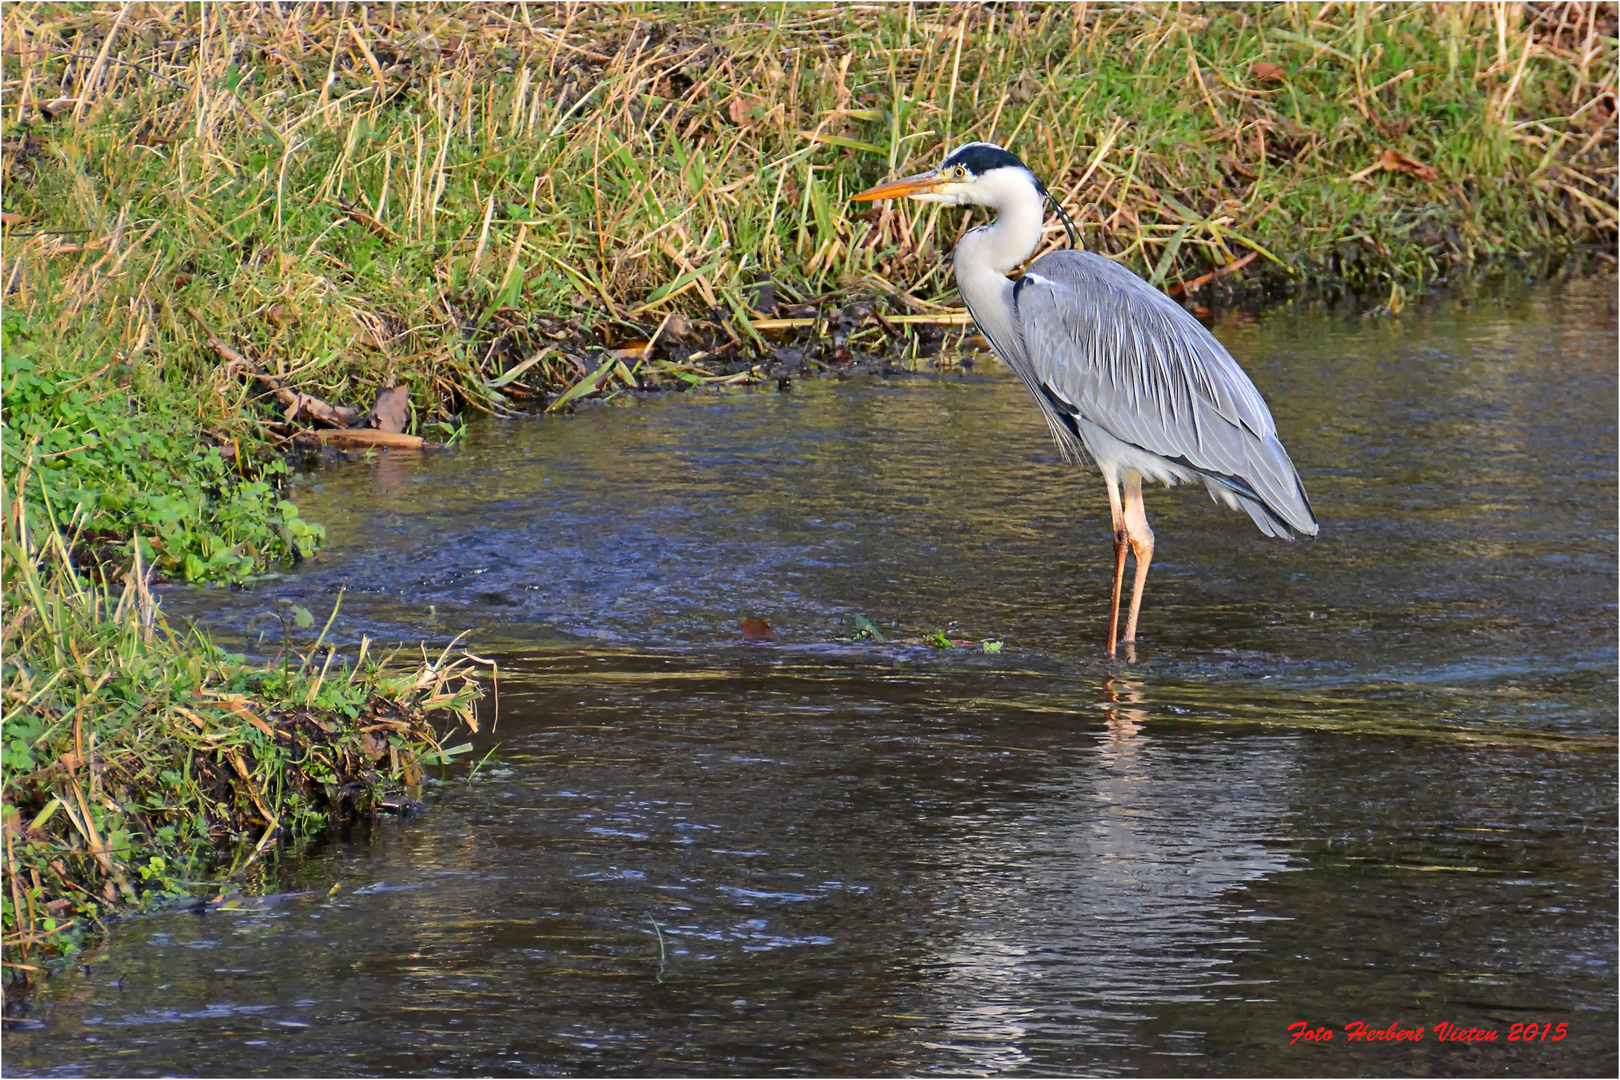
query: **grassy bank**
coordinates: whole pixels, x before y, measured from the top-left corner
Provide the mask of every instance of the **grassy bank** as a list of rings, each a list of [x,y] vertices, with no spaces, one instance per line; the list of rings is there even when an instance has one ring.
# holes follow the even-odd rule
[[[490,411],[552,403],[559,391],[686,385],[771,359],[769,317],[814,319],[841,344],[883,352],[919,328],[846,308],[865,297],[883,314],[921,320],[956,301],[940,257],[965,225],[962,212],[889,205],[856,214],[845,196],[879,178],[936,161],[944,149],[976,137],[1008,144],[1045,177],[1081,226],[1084,241],[1172,288],[1258,253],[1231,281],[1423,282],[1490,258],[1615,241],[1615,5],[1294,4],[1252,5],[376,6],[8,5],[4,18],[6,301],[53,343],[52,363],[126,383],[148,406],[189,414],[218,446],[283,441],[314,414],[276,386],[364,410],[390,375],[409,387],[416,425],[468,408]],[[224,364],[204,322],[240,355]]]
[[[442,732],[464,724],[475,730],[478,689],[462,662],[420,655],[390,662],[363,643],[354,664],[339,663],[310,612],[288,605],[282,620],[282,648],[270,663],[253,664],[218,648],[202,634],[177,632],[165,622],[147,587],[146,565],[137,557],[121,580],[82,573],[71,556],[88,518],[77,510],[62,525],[20,492],[43,481],[42,455],[19,462],[8,450],[0,555],[4,590],[3,667],[3,781],[4,880],[0,892],[7,974],[27,974],[120,910],[205,897],[225,882],[249,883],[288,842],[295,847],[332,823],[372,812],[420,781],[423,769],[467,748],[444,748]]]
[[[216,648],[204,635],[171,630],[147,589],[151,576],[238,582],[273,564],[311,554],[322,535],[273,491],[284,465],[213,446],[192,416],[105,379],[107,365],[81,372],[55,362],[22,317],[8,310],[0,320],[3,480],[0,532],[0,823],[4,838],[0,931],[8,976],[27,972],[72,946],[109,913],[196,896],[206,883],[263,871],[264,861],[339,820],[371,812],[390,792],[418,781],[423,763],[445,759],[435,719],[475,725],[476,688],[456,662],[423,658],[387,670],[364,642],[354,665],[337,663],[310,611],[289,605],[278,612],[283,639],[277,660],[258,666]]]
[[[154,576],[232,582],[312,552],[323,535],[274,491],[285,465],[214,445],[192,416],[105,379],[107,364],[82,373],[54,362],[24,319],[9,310],[0,321],[3,487],[0,527],[0,826],[4,839],[0,926],[8,982],[59,956],[115,912],[203,897],[229,882],[251,884],[274,858],[339,821],[366,815],[420,781],[424,766],[448,760],[443,735],[463,724],[476,730],[477,687],[460,661],[422,656],[390,664],[363,642],[353,664],[338,662],[312,612],[291,604],[276,609],[281,648],[269,664],[251,664],[218,648],[202,633],[176,631],[166,623],[147,586]]]
[[[147,577],[233,583],[317,552],[323,536],[280,493],[286,454],[319,429],[367,427],[437,438],[467,413],[567,407],[588,396],[759,379],[871,356],[919,355],[965,329],[944,255],[972,218],[959,210],[849,206],[848,194],[977,138],[1009,145],[1046,180],[1080,226],[1082,239],[1172,291],[1415,286],[1496,259],[1614,246],[1616,15],[1614,4],[916,5],[666,6],[17,4],[0,11],[3,210],[5,933],[8,960],[21,962],[117,906],[192,888],[201,874],[261,865],[268,837],[298,837],[409,779],[436,749],[432,713],[470,718],[471,689],[446,661],[379,670],[369,656],[346,669],[291,609],[279,660],[259,667],[164,625],[146,590]]]

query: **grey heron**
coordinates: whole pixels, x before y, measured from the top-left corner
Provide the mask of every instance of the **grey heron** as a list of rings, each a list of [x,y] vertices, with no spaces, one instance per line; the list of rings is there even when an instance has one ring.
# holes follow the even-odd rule
[[[1123,642],[1133,645],[1155,539],[1142,503],[1142,482],[1202,482],[1216,501],[1246,512],[1265,535],[1287,539],[1318,533],[1318,524],[1297,472],[1282,444],[1264,399],[1228,351],[1184,308],[1126,268],[1097,253],[1061,249],[1038,258],[1016,281],[1007,276],[1034,252],[1041,238],[1048,190],[1019,158],[996,144],[975,142],[955,150],[935,169],[876,186],[852,197],[864,201],[907,197],[925,202],[988,207],[997,213],[993,223],[970,229],[954,247],[953,268],[961,296],[981,333],[1032,394],[1064,458],[1078,463],[1089,456],[1101,471],[1111,505],[1115,565],[1106,655],[1114,658],[1127,551],[1136,559],[1135,581]],[[1074,243],[1072,223],[1054,198],[1054,203]]]

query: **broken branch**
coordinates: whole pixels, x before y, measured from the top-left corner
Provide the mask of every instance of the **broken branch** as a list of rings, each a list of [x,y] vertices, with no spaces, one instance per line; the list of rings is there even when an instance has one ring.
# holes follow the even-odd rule
[[[1211,281],[1240,270],[1256,259],[1260,253],[1256,251],[1252,251],[1246,255],[1185,283],[1170,287],[1167,291],[1168,295],[1174,296],[1195,291]]]
[[[278,399],[288,406],[286,421],[291,422],[303,415],[336,428],[349,428],[360,420],[361,414],[358,409],[346,406],[333,406],[311,395],[305,394],[285,386],[281,380],[262,371],[244,355],[227,344],[214,332],[203,317],[194,308],[187,308],[188,314],[201,325],[207,335],[209,347],[232,368],[238,368],[269,387]]]

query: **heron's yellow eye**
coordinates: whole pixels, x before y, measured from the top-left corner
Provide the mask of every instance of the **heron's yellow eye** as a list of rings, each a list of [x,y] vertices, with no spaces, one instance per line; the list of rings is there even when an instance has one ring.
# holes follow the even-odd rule
[[[952,173],[953,177],[959,180],[966,179],[968,172],[964,166],[959,165],[953,168]]]

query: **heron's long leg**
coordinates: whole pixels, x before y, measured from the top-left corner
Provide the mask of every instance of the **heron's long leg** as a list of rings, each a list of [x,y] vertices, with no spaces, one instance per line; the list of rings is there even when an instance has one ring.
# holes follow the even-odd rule
[[[1147,522],[1142,496],[1140,475],[1129,473],[1125,478],[1123,497],[1123,522],[1129,546],[1135,558],[1136,570],[1132,600],[1123,640],[1128,644],[1135,642],[1136,631],[1145,584],[1154,551],[1154,534]],[[1119,564],[1123,567],[1122,556]]]
[[[1128,542],[1128,534],[1117,476],[1110,470],[1105,469],[1103,475],[1111,507],[1115,564],[1111,603],[1111,612],[1107,640],[1107,656],[1111,659],[1115,657],[1119,611]]]

